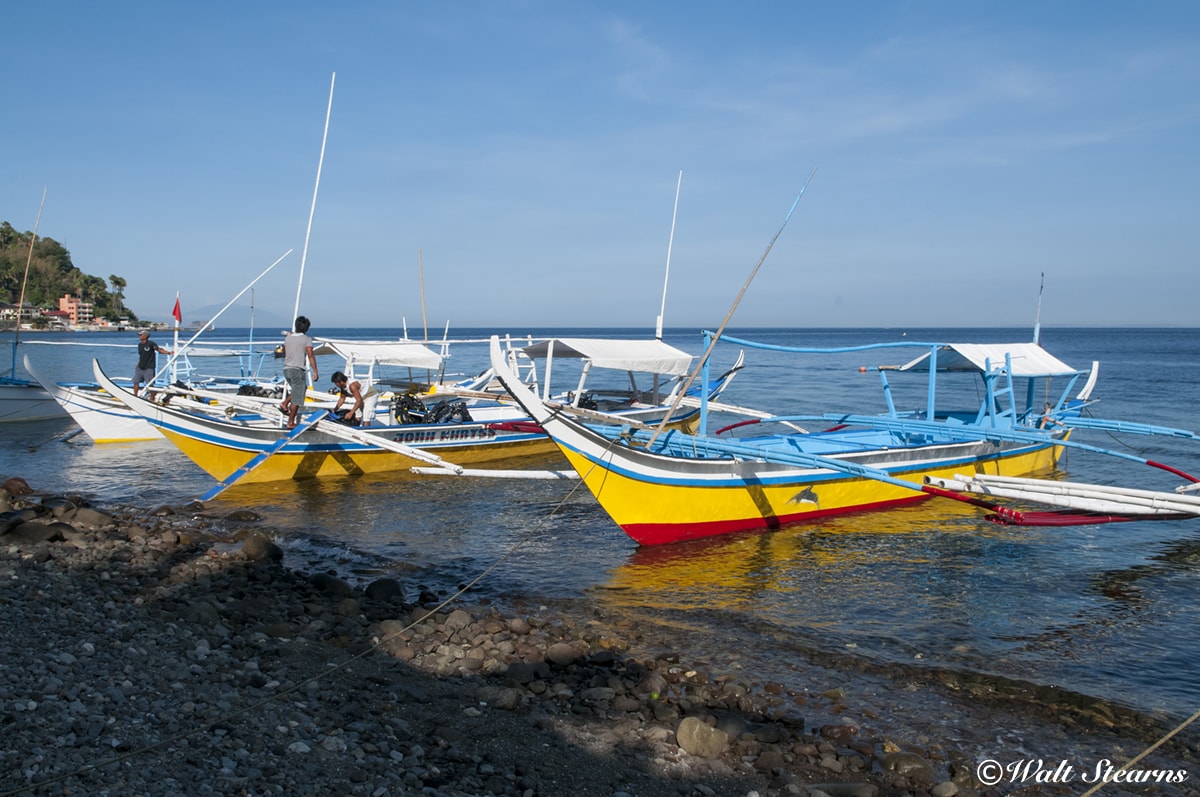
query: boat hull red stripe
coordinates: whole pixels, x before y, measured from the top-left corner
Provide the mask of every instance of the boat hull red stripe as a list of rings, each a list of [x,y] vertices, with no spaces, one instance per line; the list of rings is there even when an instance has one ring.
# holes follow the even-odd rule
[[[753,532],[778,529],[785,526],[802,524],[829,517],[867,512],[912,504],[929,499],[928,495],[915,494],[911,497],[830,510],[818,510],[766,518],[757,517],[699,523],[679,524],[630,524],[622,526],[623,530],[638,543],[644,545],[660,545],[739,532]]]

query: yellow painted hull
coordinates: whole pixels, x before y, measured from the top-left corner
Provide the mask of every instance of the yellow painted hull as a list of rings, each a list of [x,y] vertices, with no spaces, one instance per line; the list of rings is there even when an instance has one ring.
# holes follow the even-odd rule
[[[637,477],[619,468],[602,468],[576,451],[563,447],[563,453],[613,520],[634,539],[643,544],[663,544],[733,532],[775,528],[831,515],[892,507],[928,498],[928,494],[874,479],[817,471],[773,484],[755,474],[761,463],[729,461],[724,477],[737,477],[741,469],[747,478],[723,478],[720,483],[666,483],[659,479]],[[1056,463],[1062,447],[1049,445],[965,463],[960,461],[891,472],[896,478],[920,484],[925,476],[951,476],[961,472],[1018,476],[1050,471]]]
[[[424,466],[428,464],[395,452],[378,449],[282,451],[272,455],[237,481],[241,484],[322,477],[405,471],[415,466]],[[255,457],[257,453],[199,439],[164,429],[163,434],[198,466],[219,480],[224,480]],[[438,454],[458,465],[475,465],[553,451],[555,447],[550,438],[542,437],[508,443],[495,443],[473,446],[466,445],[446,450],[438,449]]]

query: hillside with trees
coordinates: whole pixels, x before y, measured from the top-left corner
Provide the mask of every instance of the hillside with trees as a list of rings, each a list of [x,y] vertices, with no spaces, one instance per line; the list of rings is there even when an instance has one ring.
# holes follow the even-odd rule
[[[66,293],[93,304],[95,317],[115,321],[125,315],[132,323],[137,321],[136,315],[123,304],[123,292],[127,282],[117,275],[110,275],[108,280],[82,272],[72,263],[69,250],[50,237],[39,237],[35,242],[30,260],[30,242],[33,237],[32,232],[19,232],[8,221],[0,222],[0,300],[15,305],[20,301],[22,283],[27,261],[30,266],[24,300],[35,307],[58,308],[58,299]]]

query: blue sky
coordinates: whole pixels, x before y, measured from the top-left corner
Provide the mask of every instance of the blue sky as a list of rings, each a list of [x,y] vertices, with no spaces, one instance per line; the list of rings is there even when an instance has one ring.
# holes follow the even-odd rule
[[[386,326],[489,326],[505,332],[550,325],[653,326],[660,307],[678,174],[684,174],[670,261],[666,326],[718,325],[814,167],[819,170],[733,318],[737,326],[1033,326],[1040,275],[1045,273],[1042,325],[1196,325],[1200,278],[1200,4],[1185,2],[648,3],[644,2],[57,2],[49,0],[6,7],[0,219],[32,230],[43,187],[49,189],[39,232],[64,244],[82,271],[127,279],[126,302],[144,318],[166,320],[179,292],[186,321],[207,318],[289,248],[295,251],[254,288],[259,317],[291,318],[333,75],[332,115],[304,273],[301,309],[320,328]]]

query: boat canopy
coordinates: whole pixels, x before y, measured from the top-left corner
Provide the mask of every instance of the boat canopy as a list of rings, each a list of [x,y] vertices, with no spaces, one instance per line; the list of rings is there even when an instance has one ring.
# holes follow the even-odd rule
[[[571,338],[553,338],[520,349],[529,358],[564,357],[580,358],[590,362],[593,366],[612,369],[679,376],[689,373],[692,356],[672,346],[657,340],[626,340]]]
[[[957,371],[984,372],[989,362],[992,370],[1003,369],[1007,356],[1011,358],[1012,377],[1042,377],[1075,375],[1081,372],[1062,362],[1034,342],[1005,344],[942,344],[937,351],[936,369],[940,372]],[[895,369],[901,371],[928,372],[930,353],[925,354]]]
[[[442,362],[442,356],[420,343],[402,341],[396,342],[371,342],[321,339],[314,347],[314,355],[335,354],[352,363],[373,364],[434,370],[439,368]]]

